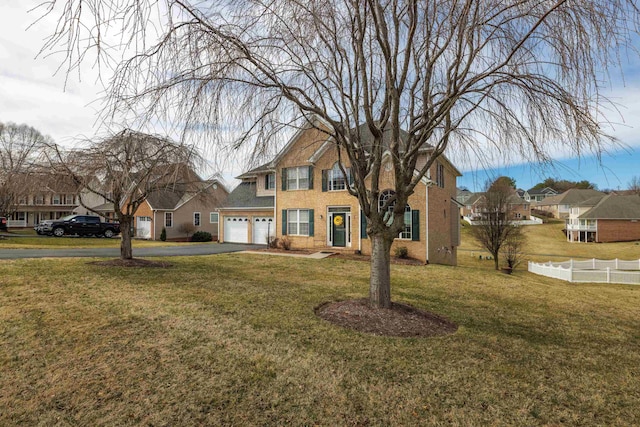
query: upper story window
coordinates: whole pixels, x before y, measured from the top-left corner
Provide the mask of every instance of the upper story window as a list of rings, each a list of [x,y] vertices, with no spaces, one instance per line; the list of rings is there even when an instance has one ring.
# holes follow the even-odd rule
[[[414,216],[417,216],[417,211],[413,214],[409,204],[405,205],[404,220],[404,227],[398,237],[401,239],[406,239],[413,240],[414,221]],[[393,197],[395,196],[395,192],[392,190],[384,190],[379,197],[379,210],[383,209],[385,204]],[[393,220],[393,210],[396,203],[394,199],[389,205],[385,214],[385,220],[389,225]],[[416,241],[418,236],[416,232]],[[417,227],[418,224],[414,225]]]
[[[264,180],[265,178],[265,190],[274,190],[275,188],[275,184],[276,180],[275,177],[275,173],[270,173],[266,175],[265,174]]]
[[[283,190],[297,190],[312,189],[313,185],[312,172],[313,170],[311,166],[302,166],[298,167],[288,168],[283,169]]]
[[[61,197],[62,196],[58,194],[54,194],[52,197],[51,202],[52,205],[58,205],[62,204]]]
[[[346,181],[345,176],[342,171],[338,162],[336,162],[333,167],[328,173],[328,180],[329,190],[332,191],[342,190],[346,189]]]
[[[438,187],[444,188],[445,184],[444,170],[444,166],[440,163],[436,161],[436,183]]]
[[[44,195],[40,194],[34,197],[34,204],[37,205],[44,205],[45,201],[44,203],[45,198]]]

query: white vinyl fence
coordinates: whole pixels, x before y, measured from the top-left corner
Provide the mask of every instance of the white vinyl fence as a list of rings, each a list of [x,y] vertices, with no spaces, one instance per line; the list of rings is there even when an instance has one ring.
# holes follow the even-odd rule
[[[611,283],[640,285],[640,260],[605,260],[591,259],[593,260],[578,261],[572,260],[556,263],[552,262],[542,263],[528,262],[528,270],[533,273],[559,279],[577,283]]]

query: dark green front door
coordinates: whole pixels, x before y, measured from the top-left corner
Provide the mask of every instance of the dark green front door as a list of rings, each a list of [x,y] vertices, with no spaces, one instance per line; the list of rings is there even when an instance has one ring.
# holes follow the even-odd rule
[[[334,212],[332,222],[333,246],[340,247],[346,247],[346,215],[342,213],[335,213]]]

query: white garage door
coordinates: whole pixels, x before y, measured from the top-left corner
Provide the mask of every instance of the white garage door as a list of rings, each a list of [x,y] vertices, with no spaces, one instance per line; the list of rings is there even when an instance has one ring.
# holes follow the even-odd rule
[[[267,233],[272,239],[275,235],[275,225],[272,217],[257,217],[253,219],[253,243],[260,244],[267,244]]]
[[[136,219],[136,237],[140,238],[149,239],[151,238],[151,225],[152,221],[151,217],[139,216]]]
[[[248,243],[248,227],[249,221],[247,217],[224,217],[224,241],[232,243]]]

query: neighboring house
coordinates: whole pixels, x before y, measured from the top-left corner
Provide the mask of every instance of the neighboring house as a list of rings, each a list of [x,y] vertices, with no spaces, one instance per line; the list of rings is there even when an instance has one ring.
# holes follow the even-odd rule
[[[553,196],[558,194],[559,192],[549,187],[545,187],[540,189],[530,189],[524,192],[523,197],[526,201],[531,202],[542,202],[545,198]]]
[[[181,229],[183,224],[192,225],[194,232],[203,231],[211,233],[214,241],[219,239],[219,214],[218,210],[227,197],[228,192],[224,185],[217,179],[212,179],[180,184],[176,184],[174,189],[168,190],[164,189],[150,193],[146,200],[138,209],[135,214],[135,237],[155,240],[160,240],[162,229],[165,228],[167,240],[180,240],[190,237]]]
[[[525,200],[526,191],[520,188],[519,188],[514,191],[516,191],[516,195],[522,199]]]
[[[481,221],[487,214],[485,193],[475,193],[467,200],[462,210],[462,216],[472,221]],[[509,219],[513,221],[525,221],[531,219],[531,205],[527,202],[519,197],[515,191],[507,199],[509,215]]]
[[[15,213],[8,218],[8,227],[32,227],[43,220],[56,219],[75,213],[79,205],[80,190],[70,177],[46,173],[35,173],[29,175],[27,187],[23,195],[19,197]]]
[[[469,190],[465,188],[460,189],[459,187],[457,190],[456,200],[462,205],[466,204],[465,203],[474,193]]]
[[[536,209],[550,213],[556,218],[568,218],[572,207],[576,206],[585,201],[600,196],[604,196],[604,193],[591,189],[576,189],[574,188],[557,195],[548,197],[536,205]]]
[[[611,242],[640,240],[640,195],[603,195],[597,196],[573,207],[566,223],[567,240],[571,242]]]
[[[270,240],[274,238],[276,231],[274,214],[275,192],[275,171],[267,164],[249,171],[237,177],[241,182],[228,196],[220,210],[221,222],[220,233],[220,240],[226,242],[267,244],[268,235]]]

